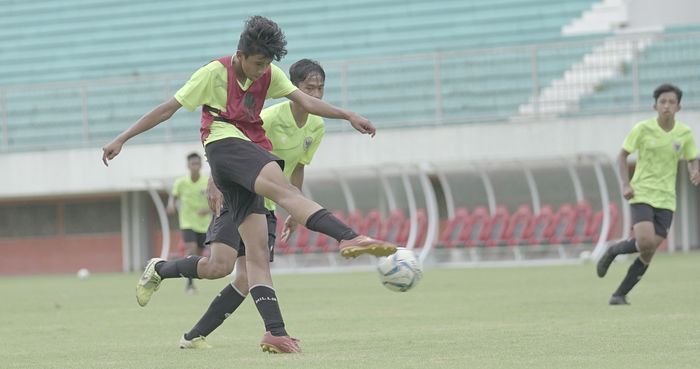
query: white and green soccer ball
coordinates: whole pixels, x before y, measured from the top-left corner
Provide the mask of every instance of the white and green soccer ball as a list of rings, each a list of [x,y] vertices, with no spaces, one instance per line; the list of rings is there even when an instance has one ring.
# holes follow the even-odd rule
[[[415,286],[422,279],[422,267],[413,251],[403,247],[399,247],[395,253],[379,261],[377,267],[381,283],[387,288],[393,291],[400,292],[406,292]]]

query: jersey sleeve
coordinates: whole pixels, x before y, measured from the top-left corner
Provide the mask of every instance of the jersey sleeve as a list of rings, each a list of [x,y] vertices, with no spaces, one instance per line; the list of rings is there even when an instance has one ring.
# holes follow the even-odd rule
[[[202,105],[208,104],[214,89],[214,82],[216,75],[217,64],[222,64],[217,61],[212,61],[212,62],[197,70],[183,86],[175,93],[174,98],[184,107],[189,111],[193,111],[198,107]]]
[[[697,159],[698,154],[693,133],[690,130],[689,133],[684,141],[683,146],[683,155],[685,159],[689,161],[692,160]]]
[[[325,125],[323,124],[323,120],[321,120],[321,124],[318,129],[314,132],[313,136],[313,140],[308,150],[304,154],[299,161],[300,164],[305,165],[309,165],[311,162],[325,134]]]
[[[622,148],[629,153],[632,153],[639,149],[638,145],[639,143],[639,138],[641,130],[641,124],[637,124],[630,132],[625,139],[623,143]]]
[[[295,91],[297,87],[293,85],[282,70],[274,64],[270,64],[271,72],[271,76],[270,85],[268,89],[266,98],[276,99],[284,97]]]

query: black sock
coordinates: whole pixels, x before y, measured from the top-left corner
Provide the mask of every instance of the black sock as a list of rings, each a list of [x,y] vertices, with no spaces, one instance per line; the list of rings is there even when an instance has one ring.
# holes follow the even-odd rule
[[[639,252],[636,246],[636,239],[632,238],[627,240],[622,241],[615,244],[609,248],[609,251],[612,255],[627,254]]]
[[[224,322],[224,320],[236,310],[244,300],[245,296],[238,291],[229,283],[214,299],[211,303],[208,309],[192,329],[191,331],[185,334],[185,339],[190,340],[200,336],[207,336]]]
[[[257,285],[250,289],[250,294],[253,299],[258,310],[264,322],[266,331],[270,331],[273,336],[286,336],[288,335],[285,329],[281,313],[274,289],[268,286],[262,285]]]
[[[191,278],[187,278],[188,282],[187,280],[187,288],[194,288],[194,286],[193,279]]]
[[[186,277],[189,278],[199,278],[197,271],[197,265],[202,256],[190,255],[183,259],[161,262],[155,265],[155,269],[162,279]]]
[[[638,256],[631,265],[628,270],[627,274],[618,288],[612,296],[626,296],[630,291],[639,281],[642,277],[648,268],[648,265],[644,264]]]
[[[351,229],[351,228],[341,221],[326,209],[320,209],[320,210],[311,215],[307,220],[306,227],[310,230],[322,233],[334,238],[338,241],[353,239],[359,235]]]

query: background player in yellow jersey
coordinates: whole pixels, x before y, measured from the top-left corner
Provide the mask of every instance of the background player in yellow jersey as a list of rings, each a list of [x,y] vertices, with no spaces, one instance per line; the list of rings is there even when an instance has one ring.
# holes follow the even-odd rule
[[[619,171],[623,181],[623,195],[630,203],[633,222],[633,238],[612,245],[597,263],[597,275],[603,278],[616,255],[639,252],[619,287],[613,294],[609,301],[611,305],[628,305],[626,296],[645,273],[657,248],[667,236],[676,206],[676,182],[678,162],[681,158],[687,160],[690,179],[693,185],[700,185],[700,174],[694,137],[690,127],[674,118],[679,109],[683,91],[673,85],[665,84],[658,87],[654,92],[654,109],[658,112],[658,117],[637,123],[624,141],[618,160]],[[637,164],[631,183],[629,179],[627,161],[628,156],[638,150]]]
[[[176,210],[176,202],[179,202],[178,216],[179,224],[184,242],[186,255],[201,255],[205,246],[206,232],[211,219],[211,212],[209,208],[206,193],[206,189],[208,181],[208,176],[201,176],[202,158],[198,153],[192,153],[187,156],[187,166],[190,174],[177,179],[174,183],[172,191],[168,201],[167,212],[173,214]],[[191,294],[196,292],[192,277],[187,280],[186,291]]]
[[[211,224],[207,236],[207,243],[214,252],[233,256],[230,261],[232,269],[235,260],[235,279],[224,288],[214,299],[205,313],[192,329],[180,338],[180,347],[197,349],[210,347],[205,338],[236,310],[248,294],[248,281],[246,276],[245,247],[239,236],[228,209],[224,206]],[[302,189],[305,165],[309,165],[325,133],[323,118],[308,113],[300,105],[290,101],[286,101],[266,108],[261,113],[266,134],[273,144],[272,153],[285,161],[284,173],[295,187]],[[303,92],[319,99],[323,98],[325,79],[325,71],[316,61],[302,59],[293,64],[289,71],[291,82]],[[275,207],[274,203],[266,199],[266,207],[271,211],[267,214],[268,224],[268,245],[270,249],[270,261],[273,261],[273,249],[276,238],[276,218],[274,212]],[[212,208],[221,209],[222,195],[210,181],[209,196],[212,201]],[[288,216],[282,236],[287,238],[293,231],[297,224]]]

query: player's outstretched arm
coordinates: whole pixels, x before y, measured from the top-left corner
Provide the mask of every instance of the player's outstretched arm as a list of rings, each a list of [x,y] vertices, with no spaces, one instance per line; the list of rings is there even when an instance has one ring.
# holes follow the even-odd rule
[[[124,143],[133,137],[154,127],[171,117],[182,105],[175,99],[175,98],[171,98],[144,115],[139,120],[126,130],[120,134],[112,141],[103,148],[103,154],[102,161],[108,167],[108,161],[111,160],[119,154]]]
[[[296,90],[285,97],[299,104],[307,111],[312,114],[327,118],[342,119],[349,121],[354,128],[361,133],[366,134],[370,134],[373,138],[377,130],[370,121],[364,117],[354,112],[346,110],[336,107],[321,100],[311,96],[299,90]]]
[[[700,165],[697,158],[692,160],[688,161],[688,165],[689,177],[691,181],[692,184],[696,186],[700,185]]]

